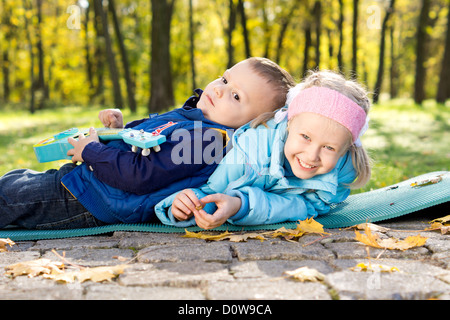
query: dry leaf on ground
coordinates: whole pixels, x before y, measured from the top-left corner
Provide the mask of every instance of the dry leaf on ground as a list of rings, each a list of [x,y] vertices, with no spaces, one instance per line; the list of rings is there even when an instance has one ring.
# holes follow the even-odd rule
[[[8,251],[7,246],[8,244],[10,248],[11,247],[16,244],[14,242],[8,238],[4,239],[5,238],[0,238],[0,252]]]
[[[64,264],[62,262],[52,261],[49,259],[42,258],[40,259],[22,262],[11,265],[5,267],[6,273],[4,274],[14,277],[22,275],[28,275],[29,278],[37,276],[41,274],[56,274],[63,273],[62,269],[64,268]]]
[[[121,274],[128,265],[122,264],[123,265],[109,266],[105,266],[89,268],[84,268],[80,270],[76,271],[66,272],[58,274],[52,274],[44,275],[44,277],[50,279],[61,282],[65,282],[70,283],[78,280],[80,283],[89,280],[95,282],[110,281],[114,278]]]
[[[431,223],[430,227],[425,229],[425,230],[429,231],[430,230],[440,230],[442,235],[443,234],[450,233],[450,215],[448,215],[443,217],[435,219],[429,222]]]
[[[394,238],[382,239],[376,234],[371,232],[369,227],[366,226],[364,235],[355,230],[355,239],[367,245],[378,248],[391,250],[395,249],[400,250],[406,250],[415,247],[423,246],[428,238],[419,235],[415,236],[410,236],[402,240]]]
[[[385,272],[389,273],[394,272],[399,272],[400,270],[396,267],[392,267],[379,264],[375,265],[363,263],[359,263],[354,267],[350,268],[350,270],[357,272]]]
[[[259,233],[248,233],[236,234],[226,231],[220,234],[214,234],[199,232],[192,232],[185,230],[186,234],[181,237],[190,238],[196,238],[203,239],[207,241],[215,241],[228,240],[232,242],[244,242],[250,239],[257,239],[263,241],[266,239],[263,234]]]
[[[368,227],[371,231],[376,232],[380,232],[384,233],[390,230],[389,228],[379,226],[375,224],[371,223],[362,223],[357,225],[353,227],[355,227],[360,230],[365,230],[366,227]]]
[[[315,269],[310,268],[306,267],[302,267],[291,271],[285,271],[284,273],[293,278],[299,281],[303,282],[307,281],[312,282],[319,282],[324,281],[325,277],[324,275]]]

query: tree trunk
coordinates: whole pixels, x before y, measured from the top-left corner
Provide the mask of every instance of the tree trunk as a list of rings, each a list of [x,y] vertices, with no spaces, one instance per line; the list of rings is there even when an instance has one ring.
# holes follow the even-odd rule
[[[104,45],[104,33],[102,25],[102,21],[99,10],[98,11],[98,6],[94,4],[94,26],[96,34],[95,48],[95,52],[94,56],[95,60],[94,66],[95,74],[97,82],[95,92],[93,97],[100,97],[99,102],[101,105],[105,104],[104,85],[104,56],[106,55]]]
[[[316,37],[315,50],[315,68],[319,68],[320,66],[320,48],[321,28],[321,5],[320,1],[316,1],[313,8],[313,13],[315,25],[315,33]]]
[[[88,30],[89,14],[91,6],[87,6],[85,14],[84,26],[85,34],[84,33],[85,39],[85,50],[86,70],[86,74],[89,85],[89,101],[91,101],[93,97],[94,84],[93,79],[93,72],[92,63],[90,55],[90,51],[88,37]]]
[[[174,105],[174,96],[173,92],[171,68],[170,47],[170,29],[172,13],[175,0],[151,0],[152,8],[151,54],[150,78],[151,94],[148,107],[150,112],[158,112],[166,109]]]
[[[30,96],[31,94],[30,101],[29,110],[32,115],[35,111],[35,88],[34,83],[35,79],[34,74],[34,59],[33,46],[30,33],[29,26],[29,21],[26,14],[24,15],[25,29],[26,37],[28,44],[29,51],[30,57]],[[26,0],[23,0],[23,5],[26,11],[27,10],[31,10],[32,6],[28,6]]]
[[[102,0],[94,0],[95,5],[97,8],[101,19],[105,41],[105,46],[107,57],[110,73],[110,77],[113,84],[113,89],[114,103],[116,108],[123,108],[123,103],[120,85],[119,79],[119,75],[112,46],[112,42],[109,33],[108,28],[107,13],[103,8]]]
[[[446,99],[450,98],[450,4],[448,10],[447,25],[446,38],[445,47],[440,76],[436,100],[441,103],[445,103]]]
[[[195,52],[194,47],[195,44],[194,39],[195,30],[194,32],[193,11],[193,3],[192,5],[193,0],[189,0],[189,26],[190,46],[190,58],[191,72],[192,90],[194,90],[197,88],[196,83],[195,59],[194,52]]]
[[[343,39],[343,23],[344,19],[343,12],[343,0],[339,0],[339,18],[338,22],[339,38],[339,44],[337,57],[338,65],[339,70],[342,72],[344,68],[342,55]]]
[[[417,104],[421,104],[425,97],[425,86],[426,70],[424,65],[426,58],[426,51],[427,33],[426,28],[428,24],[428,16],[430,8],[430,0],[422,0],[422,6],[419,18],[416,37],[417,41],[416,46],[416,67],[415,76],[414,95],[414,99]]]
[[[128,56],[126,50],[121,32],[119,23],[115,7],[114,0],[108,0],[109,5],[109,9],[111,13],[113,19],[113,23],[118,45],[120,50],[121,58],[124,70],[126,84],[128,101],[128,105],[132,113],[136,113],[137,109],[135,97],[134,83],[131,78],[130,69],[128,60]]]
[[[44,55],[42,41],[41,23],[42,21],[42,0],[37,0],[36,5],[37,3],[37,22],[36,33],[37,39],[36,46],[38,54],[38,75],[37,82],[33,85],[35,85],[35,91],[39,93],[38,96],[37,106],[40,110],[44,107],[45,99],[49,97],[48,91],[45,84],[44,77]]]
[[[235,27],[236,23],[236,11],[233,2],[233,0],[229,0],[229,14],[228,27],[226,31],[228,44],[227,48],[228,56],[228,61],[227,68],[231,68],[234,64],[234,48],[232,42],[232,33]]]
[[[356,78],[357,76],[357,32],[358,16],[359,4],[359,0],[353,0],[353,20],[352,41],[352,78]]]
[[[373,102],[374,104],[378,103],[380,91],[382,86],[384,71],[384,59],[385,43],[385,39],[387,24],[390,16],[393,12],[394,8],[395,0],[391,0],[390,5],[386,12],[382,25],[381,31],[380,48],[379,59],[379,63],[376,84],[374,89]]]
[[[246,58],[251,57],[251,50],[249,34],[247,27],[247,20],[245,12],[244,4],[244,0],[239,0],[238,3],[238,10],[240,14],[241,19],[241,23],[243,31],[243,35],[245,47],[245,54]]]

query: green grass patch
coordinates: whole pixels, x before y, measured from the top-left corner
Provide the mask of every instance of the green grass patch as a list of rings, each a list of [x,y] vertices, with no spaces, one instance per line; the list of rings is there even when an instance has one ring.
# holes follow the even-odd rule
[[[372,107],[370,128],[362,140],[364,145],[374,160],[372,178],[369,184],[353,193],[361,192],[394,184],[418,175],[433,171],[450,170],[450,107],[429,101],[422,106],[416,105],[410,101],[400,100],[393,100]],[[0,175],[17,168],[28,168],[40,171],[58,167],[68,161],[58,161],[47,163],[38,163],[35,157],[32,145],[61,131],[74,127],[82,128],[95,127],[102,127],[97,115],[101,108],[96,106],[89,107],[83,106],[68,106],[50,110],[41,110],[32,115],[18,106],[3,109],[0,113]],[[143,107],[136,115],[131,115],[127,110],[123,111],[126,122],[147,116],[147,111]]]

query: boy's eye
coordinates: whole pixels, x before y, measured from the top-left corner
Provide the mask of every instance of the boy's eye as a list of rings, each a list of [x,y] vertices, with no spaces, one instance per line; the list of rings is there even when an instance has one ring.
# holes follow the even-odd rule
[[[221,79],[224,84],[227,84],[228,82],[226,78],[222,76],[222,78]]]
[[[238,101],[240,100],[240,98],[238,94],[236,93],[232,93],[234,99]]]
[[[309,141],[310,139],[310,137],[305,134],[301,134],[301,135],[304,139]]]

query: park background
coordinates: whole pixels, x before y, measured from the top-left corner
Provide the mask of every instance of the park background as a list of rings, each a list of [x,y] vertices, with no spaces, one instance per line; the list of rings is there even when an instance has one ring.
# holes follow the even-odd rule
[[[12,169],[25,167],[40,170],[59,167],[66,161],[39,164],[33,155],[32,144],[71,127],[102,126],[96,117],[100,109],[117,107],[123,110],[126,121],[146,117],[149,113],[163,112],[182,105],[194,88],[202,88],[233,64],[250,56],[264,56],[276,61],[299,81],[309,69],[328,69],[340,72],[363,83],[371,93],[373,102],[370,129],[362,140],[374,160],[372,181],[359,192],[386,186],[429,171],[450,170],[450,101],[446,102],[450,95],[450,0],[323,0],[148,0],[144,1],[90,0],[2,0],[0,6],[0,176]]]

